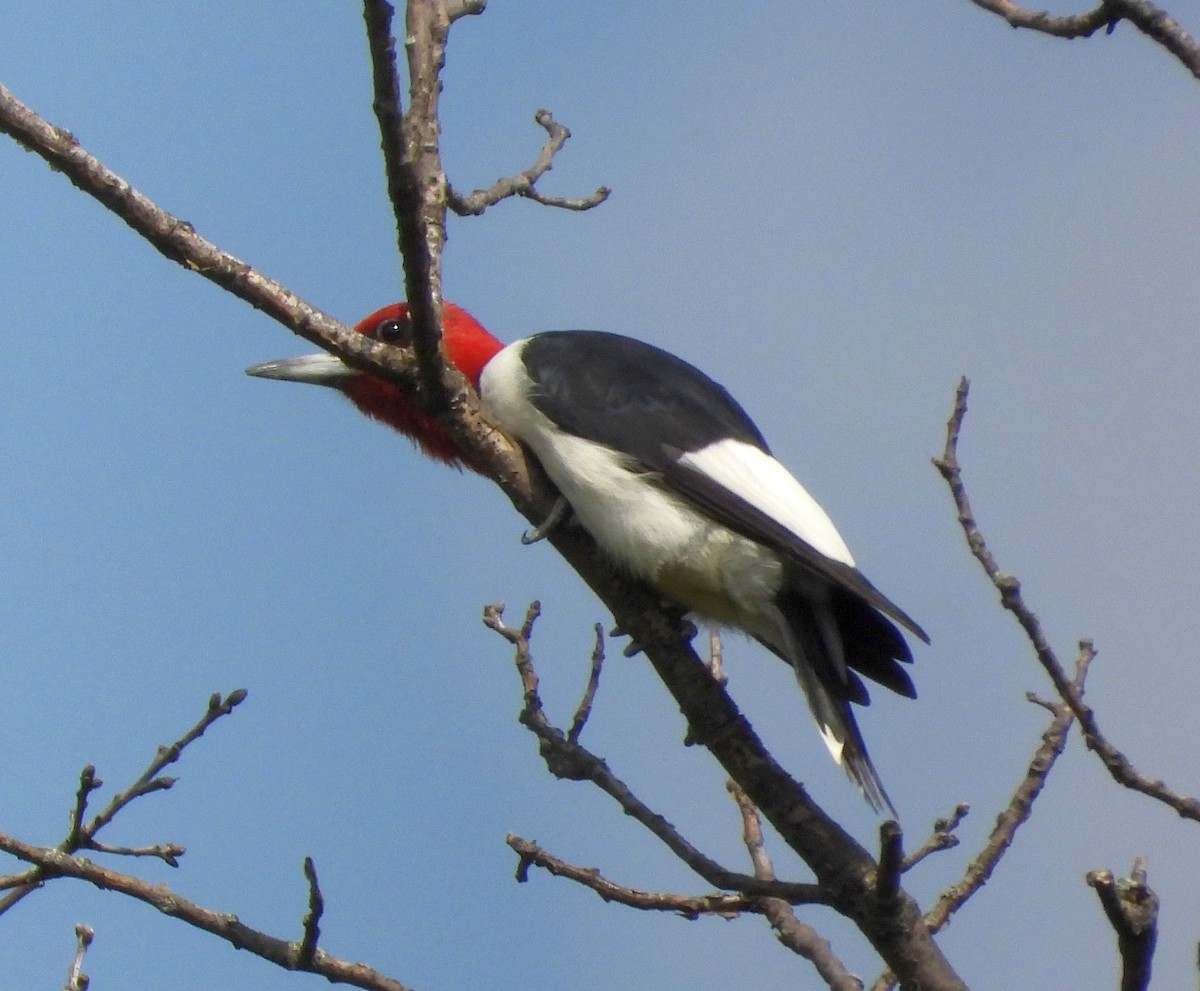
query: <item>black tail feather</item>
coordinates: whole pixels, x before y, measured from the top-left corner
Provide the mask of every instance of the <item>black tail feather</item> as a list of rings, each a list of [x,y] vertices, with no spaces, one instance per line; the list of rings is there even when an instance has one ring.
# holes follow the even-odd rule
[[[877,813],[896,815],[895,809],[873,765],[849,703],[867,704],[869,699],[864,685],[849,667],[855,667],[872,678],[882,666],[873,662],[864,669],[855,650],[865,638],[846,637],[842,616],[834,609],[835,630],[843,635],[841,643],[829,643],[821,633],[831,625],[821,622],[816,610],[831,608],[825,604],[817,605],[799,594],[781,596],[779,603],[780,615],[786,626],[786,650],[767,644],[792,665],[823,738],[832,754]],[[870,609],[871,615],[891,628],[887,620]],[[873,659],[879,656],[878,651],[867,655]],[[890,687],[882,678],[875,678]]]

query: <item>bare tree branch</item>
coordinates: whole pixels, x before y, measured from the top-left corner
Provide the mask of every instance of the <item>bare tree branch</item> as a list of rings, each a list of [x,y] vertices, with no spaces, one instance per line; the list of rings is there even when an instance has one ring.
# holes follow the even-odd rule
[[[906,873],[931,854],[958,846],[960,842],[959,838],[955,835],[955,831],[969,813],[971,807],[966,803],[959,803],[949,817],[935,819],[930,838],[916,851],[904,859],[902,870]]]
[[[1001,571],[986,543],[975,519],[962,478],[962,473],[957,456],[957,447],[966,412],[969,383],[964,376],[958,385],[953,410],[947,425],[945,449],[942,458],[934,459],[933,463],[948,484],[957,509],[959,522],[972,552],[999,593],[1002,606],[1015,616],[1059,695],[1068,705],[1077,719],[1089,749],[1095,752],[1116,781],[1126,787],[1142,793],[1171,807],[1182,817],[1200,822],[1200,802],[1171,790],[1160,780],[1150,779],[1137,770],[1123,753],[1113,746],[1101,732],[1093,710],[1082,701],[1082,682],[1077,688],[1066,674],[1047,638],[1037,617],[1024,601],[1019,580]],[[1096,652],[1090,641],[1080,641],[1080,652],[1089,655],[1087,663]]]
[[[1147,884],[1145,860],[1139,857],[1135,861],[1129,879],[1115,879],[1109,870],[1094,870],[1086,876],[1087,883],[1095,889],[1107,916],[1117,935],[1119,951],[1123,966],[1121,991],[1144,991],[1149,985],[1157,934],[1158,898]]]
[[[574,881],[592,890],[606,902],[615,902],[635,909],[676,913],[689,920],[694,920],[704,915],[716,915],[730,918],[743,913],[763,914],[762,896],[740,892],[690,896],[671,893],[653,893],[619,885],[603,877],[596,868],[585,868],[572,865],[550,854],[537,844],[509,833],[505,841],[520,857],[515,877],[523,884],[528,880],[528,868],[535,865],[553,875]],[[828,901],[816,886],[809,886],[815,898],[797,904],[824,904]]]
[[[453,377],[441,349],[441,258],[445,237],[446,182],[440,159],[438,128],[438,97],[450,19],[444,5],[432,0],[408,3],[405,42],[408,57],[410,112],[403,113],[392,26],[393,8],[386,0],[364,0],[363,8],[373,73],[374,109],[379,125],[388,193],[396,217],[399,248],[404,267],[406,292],[412,318],[415,351],[424,400],[430,413],[445,414],[464,385],[461,376]]]
[[[985,884],[1013,842],[1017,831],[1027,820],[1052,768],[1064,749],[1073,718],[1072,709],[1064,702],[1048,705],[1054,716],[1027,768],[1024,778],[1014,793],[1007,807],[1000,814],[985,846],[972,861],[961,880],[942,894],[933,908],[925,915],[925,923],[933,933],[939,931],[948,924],[952,915],[976,892]],[[1078,691],[1082,692],[1088,665],[1094,655],[1086,642],[1081,644],[1074,678]]]
[[[577,744],[590,713],[598,687],[603,664],[605,659],[603,625],[598,623],[594,625],[595,643],[591,659],[591,665],[588,682],[567,734],[567,741],[571,744]]]
[[[603,203],[612,191],[607,187],[601,186],[591,196],[577,199],[566,199],[544,195],[534,188],[536,184],[553,166],[553,159],[571,136],[569,129],[555,121],[550,111],[542,109],[535,114],[534,121],[547,132],[548,138],[533,166],[515,176],[498,180],[486,190],[477,190],[466,196],[449,187],[448,205],[458,216],[480,215],[488,208],[511,196],[521,196],[549,206],[579,211],[591,209]]]
[[[87,991],[90,982],[88,977],[82,970],[85,955],[94,938],[94,932],[92,928],[83,924],[77,924],[74,929],[77,943],[75,957],[69,970],[68,979],[64,987],[64,991]]]
[[[350,364],[416,387],[417,381],[412,358],[403,351],[383,345],[355,332],[308,304],[281,285],[199,236],[191,224],[163,210],[82,148],[70,132],[46,122],[0,84],[0,133],[4,133],[38,156],[130,226],[164,256],[248,302],[309,341],[338,355]]]
[[[303,934],[298,953],[298,958],[302,967],[310,967],[315,959],[320,935],[320,921],[324,911],[325,903],[320,889],[313,859],[306,856],[303,865],[304,874],[309,886],[309,894],[308,911],[302,921]]]
[[[1078,15],[1055,16],[1043,11],[1028,10],[1009,0],[971,0],[976,6],[1002,17],[1014,28],[1024,28],[1067,39],[1089,37],[1103,26],[1110,35],[1120,20],[1126,20],[1172,54],[1196,77],[1200,79],[1200,46],[1190,34],[1161,8],[1146,0],[1104,0],[1092,11]]]
[[[73,857],[61,850],[36,846],[0,833],[0,851],[37,866],[41,875],[46,878],[69,877],[88,882],[101,890],[118,892],[142,902],[169,916],[219,937],[238,949],[244,949],[287,970],[301,970],[323,976],[328,980],[374,991],[407,991],[404,985],[364,965],[341,960],[318,948],[307,966],[301,958],[301,944],[273,937],[245,925],[233,914],[216,912],[185,899],[164,885],[155,885],[109,869],[85,859]]]
[[[94,766],[88,765],[82,771],[70,822],[69,834],[56,849],[68,856],[82,850],[136,857],[147,856],[157,857],[173,867],[178,867],[178,858],[184,854],[185,848],[176,844],[162,844],[139,848],[112,846],[98,842],[94,837],[123,809],[142,796],[168,789],[175,783],[175,779],[158,777],[161,771],[179,759],[185,749],[201,737],[212,724],[231,713],[247,696],[245,689],[238,689],[223,698],[218,692],[210,696],[205,714],[186,734],[169,746],[161,746],[147,768],[129,788],[113,797],[108,806],[87,825],[83,825],[89,796],[104,784],[96,776]],[[36,866],[28,872],[0,880],[0,890],[10,891],[0,901],[0,916],[45,882],[46,875]]]
[[[833,991],[862,991],[861,981],[848,971],[841,959],[834,953],[829,942],[814,929],[797,918],[789,903],[779,898],[761,897],[757,899],[759,908],[784,946],[813,964],[819,975]],[[758,812],[746,794],[734,781],[729,780],[727,787],[741,814],[743,829],[743,839],[750,857],[756,878],[765,881],[775,881],[773,865],[766,851]]]
[[[540,604],[534,601],[529,608],[519,630],[503,623],[503,606],[497,604],[484,608],[484,623],[515,647],[515,663],[523,686],[525,703],[518,720],[538,737],[540,753],[552,774],[563,779],[590,781],[615,800],[625,814],[639,822],[661,841],[681,860],[707,882],[717,888],[750,893],[769,894],[802,903],[828,901],[816,885],[776,882],[766,885],[750,876],[728,870],[701,852],[680,834],[675,826],[640,800],[625,783],[611,771],[606,762],[556,728],[544,713],[539,693],[539,682],[529,645],[535,623],[540,614]]]
[[[1111,4],[1104,0],[1093,10],[1085,14],[1056,16],[1043,11],[1034,11],[1023,8],[1010,0],[971,0],[975,5],[1005,19],[1012,27],[1029,29],[1067,39],[1088,37],[1101,28],[1112,29],[1119,17],[1113,10]]]

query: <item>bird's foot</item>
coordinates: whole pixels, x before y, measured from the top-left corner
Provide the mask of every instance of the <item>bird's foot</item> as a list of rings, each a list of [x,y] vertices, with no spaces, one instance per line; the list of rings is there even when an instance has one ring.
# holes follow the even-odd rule
[[[698,633],[698,628],[694,622],[687,618],[687,614],[672,606],[664,604],[664,608],[672,615],[677,618],[679,635],[690,643]],[[623,650],[623,657],[633,657],[643,652],[643,647],[632,639]],[[614,628],[609,632],[609,637],[620,637],[628,635],[620,626]]]
[[[566,519],[570,512],[571,507],[566,498],[560,495],[544,520],[534,528],[525,532],[521,538],[522,545],[531,545],[544,539],[559,525]]]

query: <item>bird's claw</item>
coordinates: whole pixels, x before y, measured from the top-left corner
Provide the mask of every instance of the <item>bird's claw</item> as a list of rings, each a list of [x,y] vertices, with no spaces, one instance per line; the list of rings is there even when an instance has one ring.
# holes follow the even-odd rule
[[[698,635],[699,629],[696,624],[687,618],[686,614],[678,614],[679,633],[689,643]],[[633,639],[625,647],[622,652],[624,657],[633,657],[643,652],[642,646]],[[609,636],[614,638],[628,635],[626,631],[617,625],[609,632]]]
[[[525,532],[521,538],[522,544],[527,546],[545,539],[566,517],[570,510],[570,505],[566,498],[560,495],[544,520],[534,528]]]

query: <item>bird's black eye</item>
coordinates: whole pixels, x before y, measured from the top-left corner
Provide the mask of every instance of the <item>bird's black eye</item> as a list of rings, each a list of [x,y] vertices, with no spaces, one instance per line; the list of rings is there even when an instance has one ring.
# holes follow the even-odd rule
[[[407,319],[391,318],[383,321],[378,324],[371,336],[382,342],[394,345],[407,345],[411,343],[412,335],[411,324]]]

